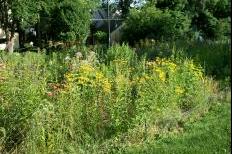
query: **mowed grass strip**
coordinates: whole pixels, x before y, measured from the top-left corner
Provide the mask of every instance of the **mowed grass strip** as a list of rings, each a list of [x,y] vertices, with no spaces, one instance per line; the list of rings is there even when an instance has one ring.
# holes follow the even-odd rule
[[[208,113],[199,121],[190,124],[186,124],[184,133],[180,135],[168,137],[163,138],[157,141],[147,143],[142,146],[134,148],[135,147],[131,147],[125,150],[125,153],[147,153],[152,154],[150,153],[165,154],[225,154],[230,153],[231,143],[231,138],[230,140],[231,132],[231,105],[228,101],[224,103],[219,103],[212,108],[209,113]]]

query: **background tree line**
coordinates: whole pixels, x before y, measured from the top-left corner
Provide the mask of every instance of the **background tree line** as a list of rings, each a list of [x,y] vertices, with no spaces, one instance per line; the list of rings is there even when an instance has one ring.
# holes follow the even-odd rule
[[[110,3],[111,11],[120,11],[125,23],[123,41],[131,43],[147,38],[159,40],[168,40],[180,38],[197,38],[201,37],[205,39],[220,39],[230,36],[230,24],[231,20],[230,16],[231,10],[231,0],[146,0],[144,4],[144,0],[115,0]],[[19,33],[20,43],[21,48],[26,39],[23,36],[25,30],[31,27],[34,27],[36,32],[36,36],[33,40],[36,46],[43,47],[47,44],[49,40],[54,41],[65,41],[68,45],[77,44],[84,44],[88,36],[90,30],[91,20],[90,20],[94,9],[99,8],[104,8],[107,4],[107,0],[98,1],[92,0],[0,0],[0,26],[5,32],[9,51],[15,31]],[[139,7],[131,7],[136,5]]]
[[[230,14],[231,12],[231,0],[148,0],[146,4],[140,9],[131,9],[127,19],[125,22],[126,24],[124,32],[124,41],[127,41],[131,43],[135,42],[141,39],[148,38],[159,40],[170,40],[183,38],[192,39],[202,38],[203,39],[211,39],[211,40],[227,38],[229,37],[231,32],[230,28],[231,18]]]
[[[36,32],[35,45],[40,47],[44,44],[47,44],[48,40],[63,41],[68,41],[72,43],[83,43],[87,36],[89,30],[91,14],[91,9],[95,8],[99,4],[94,0],[0,0],[0,27],[2,27],[6,35],[6,40],[8,47],[6,50],[12,50],[10,46],[11,46],[15,32],[19,33],[21,47],[23,47],[24,40],[23,35],[24,31],[29,28],[34,27]]]

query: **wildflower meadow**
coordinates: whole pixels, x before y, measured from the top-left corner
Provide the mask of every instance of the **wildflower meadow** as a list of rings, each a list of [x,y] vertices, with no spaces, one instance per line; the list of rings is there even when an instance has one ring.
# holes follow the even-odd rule
[[[1,53],[0,62],[1,73],[0,80],[0,92],[1,96],[0,121],[1,144],[0,149],[4,154],[6,152],[15,153],[125,153],[129,152],[136,153],[136,149],[141,152],[139,147],[143,147],[148,145],[159,139],[180,135],[186,132],[186,128],[189,124],[200,120],[211,110],[221,102],[225,103],[230,99],[227,93],[220,94],[220,84],[215,81],[212,77],[206,75],[204,68],[198,63],[194,59],[180,56],[174,57],[157,57],[154,59],[150,59],[145,56],[138,56],[135,50],[126,45],[116,45],[108,49],[104,57],[97,51],[72,53],[66,52],[59,53],[53,52],[48,55],[45,53],[36,53],[30,52],[18,54],[19,53],[9,54]],[[148,150],[162,152],[162,147],[159,151],[158,149]]]

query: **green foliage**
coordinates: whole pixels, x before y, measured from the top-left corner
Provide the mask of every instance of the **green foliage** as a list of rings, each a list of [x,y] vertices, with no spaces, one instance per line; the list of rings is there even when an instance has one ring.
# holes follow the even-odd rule
[[[99,43],[103,44],[107,42],[108,40],[108,34],[105,32],[101,31],[97,31],[94,35],[95,38],[97,43]]]
[[[131,10],[131,11],[130,15],[126,21],[126,25],[124,29],[124,40],[131,42],[129,43],[133,43],[141,39],[149,38],[158,39],[156,40],[167,39],[173,39],[183,37],[184,34],[189,31],[190,21],[187,16],[185,16],[182,12],[176,11],[172,11],[168,10],[162,11],[153,7],[147,7],[140,10]]]
[[[229,0],[207,0],[205,1],[190,1],[188,6],[186,6],[186,8],[185,12],[187,12],[190,14],[188,15],[192,17],[192,26],[193,30],[201,31],[206,39],[220,39],[225,36],[228,37],[229,29],[226,25],[230,23],[230,16],[229,11],[230,13],[230,7]]]
[[[221,40],[222,41],[207,41],[203,42],[193,41],[183,41],[183,40],[171,42],[163,42],[146,39],[145,40],[141,40],[137,43],[135,44],[136,50],[136,55],[137,53],[140,57],[144,56],[149,60],[155,59],[157,57],[167,58],[168,57],[180,58],[187,57],[192,59],[203,67],[204,67],[204,71],[206,75],[211,76],[218,80],[223,80],[228,77],[230,78],[231,72],[231,59],[230,61],[231,53],[230,42]]]
[[[4,55],[3,62],[8,61],[6,69],[1,69],[1,76],[2,80],[0,86],[1,99],[0,124],[5,130],[7,135],[2,144],[6,146],[6,150],[10,150],[14,147],[18,146],[27,132],[29,128],[29,120],[34,112],[44,100],[45,91],[46,87],[46,77],[43,73],[46,71],[44,66],[45,62],[41,57],[43,57],[42,55],[38,57],[34,54],[29,53],[23,57],[20,55],[13,54],[8,56]]]
[[[12,6],[11,6],[13,18],[14,22],[19,22],[21,28],[24,29],[28,28],[28,27],[32,26],[36,23],[37,23],[39,18],[39,14],[40,8],[39,1],[33,0],[25,0],[21,1],[17,0],[16,1],[12,1]]]
[[[210,38],[214,38],[215,36],[215,32],[218,30],[216,29],[217,23],[217,19],[214,17],[208,12],[203,12],[201,13],[197,16],[194,18],[193,19],[193,24],[196,25],[197,25],[197,29],[198,29],[202,30],[205,35],[206,36]]]
[[[51,16],[53,18],[52,23],[52,31],[54,36],[55,34],[55,38],[59,40],[70,41],[76,41],[80,43],[84,43],[89,33],[90,26],[91,22],[91,18],[90,9],[92,9],[95,7],[95,3],[91,0],[86,1],[80,0],[73,0],[71,1],[66,1],[58,2],[52,11]]]
[[[79,0],[65,1],[53,0],[49,1],[41,0],[38,1],[34,0],[23,0],[21,1],[18,0],[14,1],[1,1],[0,16],[2,17],[0,23],[7,35],[9,36],[10,32],[14,33],[16,30],[20,32],[20,39],[23,31],[29,28],[34,27],[37,33],[36,37],[37,45],[42,47],[41,42],[50,40],[71,42],[71,44],[77,43],[81,44],[85,43],[85,41],[89,33],[90,26],[91,22],[91,10],[95,8],[98,4],[98,1],[88,0]],[[11,13],[7,13],[10,9]],[[24,41],[21,38],[20,41]]]
[[[162,40],[179,38],[184,35],[185,39],[193,37],[195,32],[201,32],[203,39],[217,39],[228,38],[230,34],[230,10],[231,6],[228,0],[206,0],[202,1],[190,0],[191,1],[183,0],[158,0],[156,1],[151,1],[141,9],[132,9],[131,12],[125,22],[126,24],[124,37],[124,41],[131,43],[135,42],[141,39],[150,38],[157,40]]]
[[[178,154],[187,153],[191,154],[200,153],[230,153],[230,149],[231,141],[230,137],[231,133],[231,126],[230,122],[231,120],[230,116],[231,112],[231,107],[230,103],[226,102],[222,102],[213,106],[211,111],[203,117],[199,121],[191,123],[186,124],[184,128],[186,131],[180,135],[172,134],[157,138],[153,140],[147,142],[138,146],[128,146],[123,148],[124,153],[134,154],[145,153],[149,153]]]
[[[218,41],[214,42],[208,41],[210,42],[200,43],[196,43],[198,42],[192,43],[186,43],[187,47],[188,46],[186,50],[187,56],[193,58],[197,62],[203,66],[207,75],[212,75],[215,79],[219,79],[223,80],[228,77],[230,78],[231,74],[231,58],[230,60],[231,55],[231,51],[230,42],[224,41]]]
[[[230,17],[231,11],[231,0],[219,0],[217,1],[216,2],[216,3],[214,7],[213,14],[215,17],[220,18],[225,18]],[[209,0],[208,4],[212,3],[210,1]]]
[[[119,7],[122,11],[122,16],[125,17],[128,15],[131,3],[134,1],[132,0],[119,0]]]
[[[107,58],[108,62],[111,62],[116,60],[120,60],[128,62],[131,62],[135,57],[136,56],[134,51],[129,48],[130,47],[124,44],[122,46],[116,45],[115,45],[111,48],[108,50],[107,54]]]
[[[157,8],[164,9],[178,10],[182,11],[180,10],[183,10],[188,3],[188,1],[186,0],[171,0],[173,1],[167,0],[157,0],[155,5],[156,5]]]
[[[95,52],[91,51],[81,51],[70,57],[65,53],[50,53],[48,56],[43,53],[34,53],[16,54],[8,55],[2,52],[0,62],[0,95],[0,101],[2,105],[0,107],[0,132],[1,152],[36,153],[103,153],[118,152],[128,146],[131,147],[159,137],[174,134],[178,135],[182,131],[184,131],[184,125],[197,120],[205,114],[218,97],[214,98],[217,87],[212,84],[212,80],[204,76],[202,68],[195,64],[193,60],[184,57],[162,58],[157,58],[154,60],[147,60],[144,58],[138,58],[134,50],[125,45],[114,45],[106,53],[106,57],[103,57],[105,63],[100,63]],[[122,143],[126,146],[121,148]],[[85,47],[81,50],[87,50]]]
[[[0,7],[1,11],[0,12],[1,19],[0,24],[3,28],[8,28],[12,30],[14,30],[16,29],[16,25],[21,28],[23,29],[28,28],[28,27],[33,25],[37,22],[39,18],[39,14],[40,8],[39,1],[31,0],[15,0],[13,1],[0,1],[1,6]],[[12,21],[15,24],[11,24]]]

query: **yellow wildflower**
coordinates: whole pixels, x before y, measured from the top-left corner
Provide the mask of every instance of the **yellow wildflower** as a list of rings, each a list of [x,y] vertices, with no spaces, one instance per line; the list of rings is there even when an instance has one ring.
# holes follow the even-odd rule
[[[175,89],[175,93],[178,95],[180,95],[184,93],[184,89],[179,86],[178,85]]]
[[[159,75],[160,80],[164,82],[166,80],[166,76],[164,72],[160,72]]]
[[[81,77],[83,76],[77,78],[78,80],[78,84],[85,85],[89,83],[90,81],[90,79],[86,77]]]
[[[99,80],[103,78],[104,78],[104,76],[101,72],[97,72],[96,75],[96,79]]]
[[[160,80],[164,82],[166,80],[166,76],[165,72],[160,69],[161,68],[157,68],[156,67],[155,72],[157,72],[160,79]]]
[[[198,79],[205,80],[203,78],[203,74],[201,70],[199,69],[198,69],[193,72],[195,77],[200,78]]]
[[[107,93],[109,93],[111,90],[111,85],[107,79],[105,80],[104,80],[102,84],[104,85],[102,85],[103,87],[103,91]]]
[[[87,73],[93,72],[94,70],[94,69],[91,65],[87,64],[80,66],[80,72]]]
[[[73,74],[69,73],[65,74],[65,77],[68,82],[73,82],[74,80]]]
[[[177,65],[171,62],[170,62],[168,66],[169,70],[174,73],[176,69]]]

